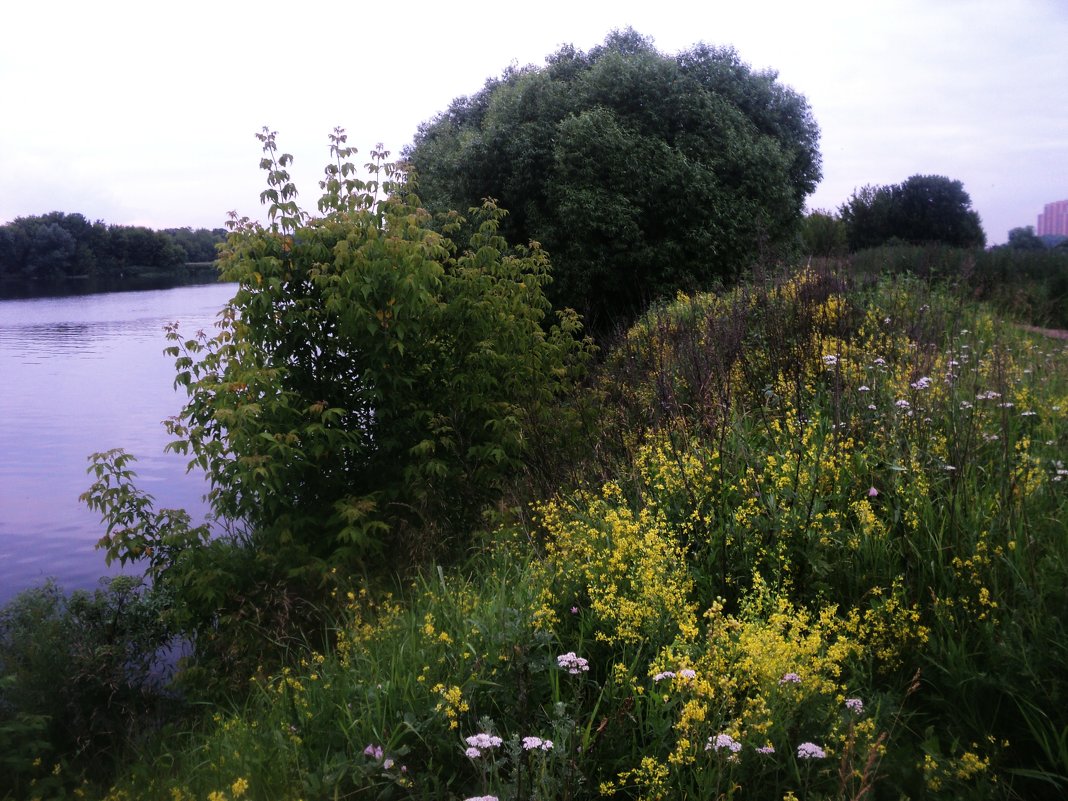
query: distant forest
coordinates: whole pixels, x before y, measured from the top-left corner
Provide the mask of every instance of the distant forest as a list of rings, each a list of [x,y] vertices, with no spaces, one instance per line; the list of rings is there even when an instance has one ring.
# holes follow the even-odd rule
[[[120,278],[148,273],[177,272],[189,263],[213,262],[216,257],[216,245],[226,239],[226,229],[202,229],[180,228],[158,231],[138,226],[108,225],[101,221],[91,222],[82,214],[53,211],[43,215],[18,218],[6,225],[0,226],[0,278],[36,281],[80,277],[108,277]]]

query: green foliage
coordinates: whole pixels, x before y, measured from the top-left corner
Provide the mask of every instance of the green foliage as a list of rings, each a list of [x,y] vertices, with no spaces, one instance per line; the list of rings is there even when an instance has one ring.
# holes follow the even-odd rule
[[[106,580],[102,590],[65,595],[52,583],[21,593],[0,611],[0,764],[0,792],[8,791],[21,798],[45,792],[58,796],[85,777],[100,779],[107,776],[131,741],[145,736],[155,720],[159,701],[160,651],[173,637],[162,616],[165,605],[159,596],[145,589],[139,580],[123,577]]]
[[[217,256],[218,247],[225,242],[227,232],[224,228],[206,229],[193,229],[186,227],[166,229],[161,232],[171,237],[174,241],[185,253],[184,262],[203,263],[213,262]]]
[[[971,207],[971,200],[961,182],[940,176],[913,175],[900,185],[882,186],[866,186],[859,190],[840,208],[840,215],[846,226],[850,249],[854,251],[895,242],[918,244],[940,243],[963,248],[982,248],[986,241],[978,214]]]
[[[285,157],[273,161],[273,134],[264,139],[271,186],[264,194],[275,220],[269,229],[239,221],[219,261],[224,278],[240,284],[214,336],[183,341],[172,331],[179,383],[189,390],[190,402],[172,426],[179,450],[188,450],[212,478],[212,507],[223,517],[248,523],[263,549],[280,548],[279,561],[296,569],[313,559],[337,559],[346,564],[372,562],[397,544],[404,529],[446,533],[472,518],[522,462],[527,426],[566,385],[583,356],[574,318],[562,315],[554,328],[542,328],[550,308],[541,291],[549,277],[547,256],[537,248],[511,252],[497,230],[504,213],[489,202],[473,213],[477,229],[462,252],[448,239],[430,229],[428,214],[395,194],[401,176],[376,153],[368,183],[352,178],[343,134],[334,134],[337,163],[328,170],[320,218],[310,218],[293,204]],[[290,560],[283,552],[292,545],[302,557]]]
[[[545,68],[510,69],[474,96],[455,100],[447,111],[422,126],[406,156],[416,171],[419,192],[432,212],[468,207],[490,196],[511,212],[501,229],[512,241],[539,241],[553,257],[555,281],[549,292],[554,304],[577,308],[601,331],[623,324],[651,300],[680,288],[704,287],[737,274],[759,255],[794,242],[804,198],[820,178],[818,130],[804,98],[776,82],[774,72],[754,72],[731,50],[699,45],[676,56],[663,55],[633,30],[610,34],[605,43],[583,54],[568,46],[547,58]]]
[[[1008,233],[1007,247],[1016,250],[1026,250],[1037,251],[1044,250],[1046,246],[1045,242],[1035,234],[1033,226],[1012,228]]]
[[[167,425],[176,438],[170,447],[191,457],[190,467],[206,471],[218,537],[180,512],[154,509],[152,498],[135,488],[128,455],[117,451],[94,456],[95,483],[84,498],[108,523],[102,543],[110,560],[145,562],[147,574],[173,594],[175,622],[195,635],[199,654],[250,671],[266,651],[314,623],[314,599],[325,597],[333,567],[386,575],[430,556],[450,558],[466,548],[484,507],[497,501],[534,453],[567,434],[569,424],[557,405],[581,375],[589,350],[573,313],[558,313],[552,326],[543,287],[549,280],[549,259],[537,246],[511,250],[497,230],[505,213],[489,202],[471,212],[475,230],[462,249],[429,225],[430,217],[402,187],[404,175],[375,151],[367,180],[357,178],[343,131],[335,130],[317,217],[299,208],[287,169],[292,157],[278,154],[273,132],[261,133],[268,184],[260,199],[269,207],[269,226],[236,219],[219,261],[223,278],[239,285],[220,317],[215,331],[183,338],[175,325],[166,334],[188,404]]]
[[[844,255],[847,251],[848,245],[846,224],[837,216],[821,210],[817,210],[805,215],[801,228],[801,251],[804,255],[823,257],[835,257]]]
[[[1058,248],[1035,250],[999,247],[981,251],[938,245],[913,246],[896,245],[870,249],[851,255],[847,268],[855,274],[871,277],[886,273],[900,275],[911,274],[951,287],[957,296],[970,301],[983,301],[1020,322],[1059,329],[1068,329],[1068,251]]]
[[[258,677],[244,706],[221,710],[187,737],[163,740],[117,782],[115,798],[287,797],[548,798],[1034,798],[1059,797],[1068,783],[1063,715],[1068,691],[1068,544],[1065,540],[1068,373],[1059,342],[1027,337],[953,294],[908,275],[871,277],[803,271],[713,295],[683,297],[649,311],[602,364],[592,387],[602,412],[596,441],[588,443],[586,488],[564,486],[527,521],[504,526],[458,569],[429,568],[394,597],[368,587],[341,590],[332,647],[304,650],[289,666]],[[500,738],[471,756],[467,739],[479,733]],[[526,736],[552,740],[552,748],[522,747]]]

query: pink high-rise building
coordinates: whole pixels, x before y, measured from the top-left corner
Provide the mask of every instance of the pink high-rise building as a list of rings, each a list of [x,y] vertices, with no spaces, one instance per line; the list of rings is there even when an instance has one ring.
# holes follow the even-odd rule
[[[1068,199],[1057,202],[1046,204],[1043,212],[1038,215],[1037,236],[1052,235],[1063,235],[1068,236]]]

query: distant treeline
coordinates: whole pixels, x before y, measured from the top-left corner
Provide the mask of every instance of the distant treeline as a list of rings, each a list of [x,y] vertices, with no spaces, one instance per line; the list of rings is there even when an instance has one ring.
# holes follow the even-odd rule
[[[131,274],[176,271],[187,263],[212,262],[216,257],[216,245],[225,240],[226,230],[219,228],[210,230],[183,228],[158,231],[138,226],[108,225],[101,221],[91,222],[80,213],[51,212],[43,215],[18,218],[0,228],[0,279],[51,280],[74,277],[125,277]]]

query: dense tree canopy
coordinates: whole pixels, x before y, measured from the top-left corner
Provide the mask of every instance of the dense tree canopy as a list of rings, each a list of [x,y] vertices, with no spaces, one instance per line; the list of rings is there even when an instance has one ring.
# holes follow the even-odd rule
[[[1033,226],[1012,228],[1008,233],[1007,247],[1016,250],[1029,250],[1038,251],[1045,250],[1046,246],[1045,242],[1039,237],[1035,233]]]
[[[940,176],[914,175],[901,184],[886,186],[866,186],[856,191],[839,211],[846,226],[850,249],[854,251],[895,241],[913,244],[940,243],[958,247],[982,247],[986,242],[979,215],[971,208],[971,199],[960,181]]]
[[[186,262],[202,263],[216,261],[218,247],[226,240],[226,231],[222,228],[209,229],[184,227],[165,229],[161,232],[172,238],[175,242],[184,252]]]
[[[443,114],[422,125],[406,156],[416,172],[419,197],[434,212],[470,208],[491,196],[510,212],[501,229],[511,240],[540,242],[553,258],[554,283],[548,291],[555,304],[576,307],[601,327],[635,311],[653,296],[710,282],[736,273],[763,251],[795,241],[803,203],[820,178],[818,131],[805,98],[778,83],[774,72],[753,72],[732,49],[700,45],[672,57],[659,53],[647,39],[629,30],[611,34],[604,44],[584,53],[566,46],[548,58],[544,67],[510,68],[473,96],[456,99]]]
[[[188,262],[214,261],[216,247],[225,237],[224,229],[209,230],[174,229],[164,232],[138,226],[107,225],[101,221],[91,222],[81,214],[54,211],[43,215],[18,218],[9,224],[0,227],[0,279],[48,280],[76,276],[119,276],[132,269],[171,269]]]

